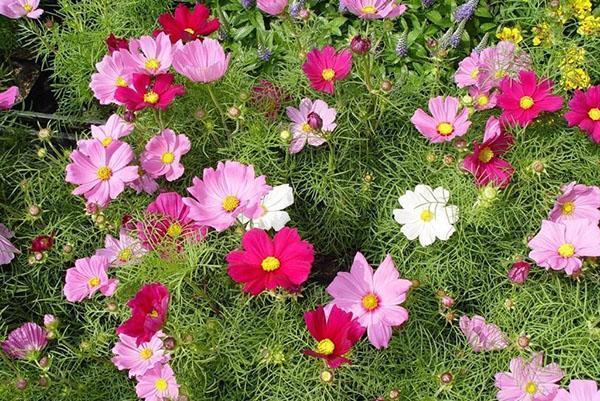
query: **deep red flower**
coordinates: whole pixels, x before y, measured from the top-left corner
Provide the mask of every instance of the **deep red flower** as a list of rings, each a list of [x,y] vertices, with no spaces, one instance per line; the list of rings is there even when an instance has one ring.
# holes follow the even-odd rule
[[[352,347],[362,336],[365,332],[365,328],[362,327],[350,312],[345,312],[333,304],[328,314],[322,306],[318,306],[316,310],[310,311],[304,313],[304,318],[307,328],[310,333],[318,342],[315,349],[305,349],[304,353],[310,356],[325,359],[330,368],[336,368],[345,363],[352,363],[345,356]]]
[[[170,103],[172,103],[175,97],[185,94],[185,88],[181,85],[173,85],[174,76],[171,73],[155,75],[155,77],[145,74],[133,74],[133,88],[125,87],[118,87],[115,93],[115,99],[126,105],[129,110],[137,111],[148,107],[160,109],[166,109]]]
[[[162,32],[166,33],[170,38],[171,42],[175,43],[180,40],[187,42],[209,35],[218,29],[220,25],[218,18],[209,20],[210,12],[209,8],[202,4],[196,4],[192,10],[187,7],[181,2],[175,9],[174,14],[164,13],[159,16],[158,21],[163,28],[154,32],[155,36]]]
[[[43,252],[48,250],[52,248],[54,241],[53,237],[48,235],[39,235],[41,236],[37,236],[32,240],[31,251],[34,252]]]
[[[106,39],[105,42],[108,48],[109,55],[116,51],[120,49],[128,49],[129,41],[125,38],[116,37],[112,32]]]
[[[127,304],[131,310],[131,317],[117,328],[117,334],[123,334],[136,338],[136,345],[139,345],[150,340],[158,330],[162,328],[166,321],[169,302],[169,291],[162,283],[151,283],[143,286]]]
[[[252,93],[251,102],[254,107],[265,114],[266,117],[272,120],[276,119],[282,104],[282,102],[289,100],[290,96],[279,87],[267,80],[260,80],[260,82],[252,88]]]

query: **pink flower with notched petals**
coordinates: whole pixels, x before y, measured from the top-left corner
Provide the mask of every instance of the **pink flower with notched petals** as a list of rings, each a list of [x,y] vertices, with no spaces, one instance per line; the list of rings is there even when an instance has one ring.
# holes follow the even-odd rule
[[[13,86],[0,93],[0,110],[5,109],[10,109],[15,103],[16,99],[19,95],[19,89],[17,86]]]
[[[126,56],[127,50],[118,50],[109,55],[104,56],[102,60],[96,64],[96,73],[92,74],[91,81],[89,86],[100,103],[104,105],[112,103],[121,104],[121,102],[117,100],[115,96],[117,89],[122,88],[126,88],[133,83],[133,67]]]
[[[129,183],[128,186],[134,189],[138,195],[143,192],[148,194],[152,194],[158,190],[159,186],[155,179],[148,174],[140,167],[138,170],[139,178]]]
[[[121,229],[119,233],[119,240],[108,234],[105,236],[105,248],[99,249],[96,251],[96,255],[106,257],[111,265],[116,267],[130,264],[135,262],[141,258],[146,252],[137,239],[129,235],[127,230]]]
[[[104,296],[110,296],[116,291],[118,280],[114,279],[109,279],[107,273],[109,265],[109,261],[107,257],[95,255],[87,258],[83,258],[76,260],[75,267],[68,269],[66,275],[66,280],[63,292],[69,302],[79,302],[86,298],[90,298],[99,290]]]
[[[288,117],[292,122],[292,127],[293,137],[289,147],[289,152],[292,154],[297,153],[302,150],[307,143],[312,146],[319,146],[327,141],[322,134],[331,132],[338,126],[335,122],[336,116],[336,109],[330,107],[322,100],[311,101],[310,99],[306,98],[300,102],[299,110],[293,107],[287,107],[286,111]]]
[[[72,151],[70,158],[72,162],[66,167],[66,181],[73,184],[78,185],[72,193],[76,195],[84,195],[87,201],[104,205],[116,198],[124,189],[126,184],[138,178],[138,167],[129,165],[134,156],[131,147],[123,142],[115,142],[104,148],[102,144],[97,142],[87,144],[84,149]]]
[[[582,219],[587,220],[591,223],[596,224],[600,221],[600,188],[596,186],[588,186],[572,182],[562,187],[562,193],[558,198],[553,208],[549,214],[549,220],[562,223],[567,223],[571,220],[578,219]]]
[[[16,254],[21,252],[10,242],[10,238],[14,237],[14,233],[10,231],[7,227],[0,223],[0,265],[6,264],[10,263]]]
[[[590,87],[587,91],[583,92],[579,90],[575,91],[573,98],[569,102],[569,110],[564,116],[570,127],[577,126],[588,134],[589,138],[596,143],[600,145],[600,85]]]
[[[38,19],[45,11],[39,8],[39,0],[4,0],[0,2],[0,14],[12,19],[17,19],[26,16],[32,19]]]
[[[192,41],[175,51],[173,66],[176,71],[194,82],[198,82],[207,83],[215,81],[223,77],[227,70],[230,61],[231,53],[225,54],[224,49],[216,39],[206,38],[205,39]]]
[[[394,19],[406,12],[407,6],[403,4],[400,4],[398,0],[341,0],[342,5],[346,7],[348,11],[362,19]]]
[[[543,366],[543,353],[535,353],[530,363],[525,361],[522,357],[513,358],[510,363],[510,371],[497,373],[495,376],[495,385],[499,390],[496,398],[500,401],[553,401],[559,389],[557,382],[563,378],[564,374],[558,365],[554,363]]]
[[[183,175],[185,169],[181,162],[181,157],[191,150],[191,144],[188,138],[184,134],[176,135],[171,129],[164,129],[159,135],[152,137],[145,147],[145,150],[140,157],[142,167],[152,178],[157,178],[164,175],[167,181],[174,181]]]
[[[218,231],[222,231],[234,224],[238,216],[242,214],[250,219],[257,217],[263,213],[260,204],[261,198],[272,188],[267,185],[265,176],[256,177],[254,167],[245,165],[235,161],[226,161],[225,163],[219,162],[216,169],[210,168],[204,168],[203,178],[194,177],[192,186],[187,189],[192,196],[182,200],[190,209],[189,217],[202,224],[213,227]]]
[[[334,94],[334,83],[345,78],[349,75],[352,65],[352,54],[350,50],[345,49],[337,53],[332,45],[327,45],[321,50],[315,48],[307,54],[305,63],[301,67],[309,80],[313,89],[331,94]]]
[[[366,328],[369,340],[377,349],[388,347],[392,334],[392,328],[403,324],[408,318],[408,311],[399,305],[405,301],[407,293],[412,284],[409,280],[401,279],[390,255],[387,256],[375,272],[362,254],[358,252],[355,257],[350,272],[339,272],[336,277],[327,288],[327,292],[334,298],[332,304],[347,312],[351,312],[361,325]]]
[[[468,119],[469,115],[468,111],[465,107],[459,114],[459,100],[454,97],[446,97],[440,96],[429,100],[429,110],[433,116],[428,115],[420,108],[416,110],[411,119],[412,123],[422,135],[429,139],[430,143],[438,143],[451,140],[456,137],[463,136],[469,129],[471,123]]]
[[[459,66],[454,76],[454,79],[458,87],[461,88],[473,86],[477,85],[481,77],[480,64],[480,57],[479,52],[473,51],[470,55],[466,57],[460,62],[459,61]]]
[[[578,219],[562,223],[554,222],[547,220],[542,221],[542,226],[540,231],[534,238],[529,241],[528,245],[531,250],[529,257],[535,261],[538,265],[547,269],[560,270],[565,270],[568,276],[581,270],[582,262],[581,257],[591,257],[600,256],[600,229],[597,224],[591,223],[587,220]]]
[[[124,104],[128,110],[135,111],[141,110],[145,108],[152,108],[164,110],[173,102],[176,96],[182,96],[185,92],[183,85],[173,85],[174,78],[172,74],[167,73],[158,75],[154,77],[144,74],[133,74],[133,88],[125,87],[119,87],[115,93],[115,99]]]
[[[278,15],[282,13],[285,9],[288,4],[288,0],[257,0],[256,3],[257,7],[262,11],[270,15]]]
[[[178,398],[179,392],[179,385],[178,385],[173,371],[169,364],[157,364],[156,366],[148,371],[143,375],[137,377],[136,393],[138,397],[143,399],[146,401],[157,401],[174,400]]]
[[[470,318],[464,314],[459,321],[460,328],[474,352],[491,351],[505,349],[508,345],[508,340],[505,334],[494,324],[486,323],[484,318],[476,315]]]
[[[28,322],[10,332],[7,339],[0,344],[4,352],[10,357],[14,359],[22,359],[37,360],[40,351],[46,347],[47,343],[47,332],[45,329],[33,322]]]
[[[513,42],[507,41],[501,41],[495,46],[482,50],[479,56],[479,72],[477,87],[482,90],[488,90],[498,86],[505,77],[516,77],[520,71],[531,69],[531,60],[528,54],[516,46]]]
[[[462,168],[474,175],[477,186],[486,186],[490,183],[501,188],[505,188],[510,182],[514,169],[510,163],[500,158],[508,149],[513,142],[513,137],[502,128],[498,120],[492,116],[487,120],[483,141],[480,145],[477,141],[473,142],[473,153],[466,156],[463,161]]]
[[[161,331],[157,331],[149,341],[136,345],[136,337],[131,337],[125,334],[119,334],[119,340],[112,349],[114,356],[110,361],[120,370],[129,370],[128,374],[130,378],[141,376],[158,365],[162,365],[170,360],[170,356],[165,353],[164,345],[162,339],[165,335]]]
[[[600,391],[596,382],[592,380],[572,380],[569,384],[569,390],[563,389],[559,389],[557,394],[553,401],[600,401]]]
[[[173,60],[173,56],[174,50],[180,46],[180,44],[172,44],[168,35],[161,31],[156,37],[150,36],[143,36],[138,39],[132,39],[129,43],[129,52],[125,55],[129,57],[131,65],[133,65],[136,73],[155,75],[163,74],[168,72]]]
[[[127,122],[117,114],[113,114],[108,119],[104,125],[91,125],[91,129],[92,139],[77,141],[77,147],[85,152],[85,148],[89,143],[97,141],[101,143],[105,147],[114,142],[119,141],[119,139],[128,135],[134,130],[134,125]]]
[[[535,72],[531,71],[520,71],[518,80],[509,77],[505,77],[500,84],[500,89],[501,93],[498,97],[498,105],[503,111],[500,119],[504,122],[511,124],[515,124],[523,127],[534,121],[542,112],[554,112],[559,110],[562,106],[562,97],[552,95],[552,91],[553,85],[552,81],[545,79],[539,82]]]
[[[469,88],[469,95],[473,100],[473,105],[474,109],[480,111],[494,108],[497,104],[498,92],[495,90],[491,91],[483,91],[474,86],[474,87]]]

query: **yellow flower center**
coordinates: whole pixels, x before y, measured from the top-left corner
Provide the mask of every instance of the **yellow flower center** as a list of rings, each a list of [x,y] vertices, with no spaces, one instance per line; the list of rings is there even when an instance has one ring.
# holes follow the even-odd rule
[[[574,212],[575,206],[573,202],[569,201],[567,202],[566,202],[561,206],[562,212],[565,215],[570,215]]]
[[[119,76],[120,77],[117,77],[115,82],[116,86],[121,87],[127,87],[128,85],[124,78]]]
[[[97,177],[101,180],[105,181],[109,179],[110,178],[112,174],[112,170],[108,167],[106,166],[102,166],[104,167],[100,167],[97,171]]]
[[[598,108],[593,108],[589,110],[588,115],[593,121],[599,121],[600,119],[600,109]]]
[[[324,69],[322,72],[322,78],[327,81],[332,81],[335,76],[335,71],[332,69],[331,69],[327,68],[329,69]]]
[[[108,136],[101,140],[102,145],[105,147],[107,147],[112,143],[113,139],[112,137]]]
[[[375,294],[371,293],[369,294],[368,294],[362,298],[362,304],[365,309],[369,311],[373,310],[377,308],[379,303],[378,297]]]
[[[261,263],[261,266],[264,271],[270,272],[276,270],[280,267],[280,262],[276,257],[268,256],[270,257],[266,257]]]
[[[573,256],[575,252],[575,248],[572,244],[566,243],[561,245],[558,249],[558,251],[559,255],[563,257],[568,258]]]
[[[152,350],[148,348],[145,348],[139,352],[139,356],[144,360],[148,360],[149,359],[153,356],[153,352]]]
[[[146,103],[151,104],[155,104],[157,103],[159,99],[159,95],[155,92],[154,91],[150,91],[146,93],[145,93],[143,97],[143,101]]]
[[[240,200],[236,197],[231,195],[227,195],[222,202],[222,208],[227,212],[231,212],[235,210],[239,205],[240,204]]]
[[[308,133],[312,132],[313,131],[311,126],[307,123],[303,123],[301,127],[303,132]]]
[[[148,315],[153,318],[157,318],[159,316],[158,311],[157,312],[154,308]]]
[[[167,235],[171,237],[171,238],[175,238],[182,234],[182,226],[178,223],[172,223],[169,227],[167,231]]]
[[[370,6],[366,6],[361,9],[362,13],[367,14],[373,14],[377,12],[377,10],[375,6],[369,5]]]
[[[191,28],[186,28],[184,31],[192,35],[196,34],[195,33],[195,31]]]
[[[452,134],[454,129],[452,124],[451,124],[447,122],[443,122],[437,125],[437,130],[440,135],[445,136]]]
[[[501,69],[499,70],[497,70],[494,75],[496,79],[502,78],[507,75],[507,72],[505,70]]]
[[[93,277],[88,280],[88,286],[91,287],[95,287],[99,285],[100,283],[100,279],[97,277]]]
[[[478,77],[479,73],[479,69],[478,68],[474,68],[470,73],[470,77],[474,79]]]
[[[155,386],[156,390],[163,392],[167,390],[168,386],[166,379],[160,378],[155,381]]]
[[[25,11],[29,13],[30,12],[33,10],[33,6],[28,3],[27,3],[22,6]]]
[[[428,210],[423,210],[420,215],[420,219],[424,222],[430,222],[434,217],[434,213]]]
[[[525,387],[525,392],[528,394],[532,395],[536,393],[537,391],[537,386],[536,384],[532,382],[528,382]]]
[[[156,70],[157,69],[160,67],[160,61],[154,58],[150,58],[152,59],[148,59],[145,63],[145,67],[148,69]]]
[[[534,106],[534,100],[529,96],[523,96],[520,100],[519,104],[522,109],[527,110]]]
[[[169,164],[173,162],[174,160],[174,154],[171,152],[164,152],[161,158],[162,163]]]
[[[480,106],[484,106],[488,104],[489,102],[489,97],[485,95],[479,95],[477,99],[477,104]]]
[[[330,355],[334,352],[335,348],[335,345],[332,340],[326,338],[320,341],[319,341],[316,348],[316,352],[323,355]]]
[[[131,257],[133,252],[132,251],[130,248],[124,248],[119,252],[117,256],[120,262],[127,262]]]
[[[482,150],[481,148],[478,158],[480,162],[484,163],[488,163],[494,156],[494,154],[492,150],[488,147],[484,147]]]

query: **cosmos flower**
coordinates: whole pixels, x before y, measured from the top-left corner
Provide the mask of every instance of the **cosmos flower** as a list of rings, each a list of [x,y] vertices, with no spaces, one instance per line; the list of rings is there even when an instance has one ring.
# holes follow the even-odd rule
[[[143,192],[148,194],[152,194],[158,190],[159,186],[155,179],[153,178],[142,169],[138,169],[139,178],[129,183],[128,186],[134,189],[138,195]]]
[[[569,389],[559,389],[553,401],[600,401],[600,391],[598,390],[598,386],[596,382],[592,380],[579,380],[573,379],[569,384]]]
[[[570,127],[577,126],[588,134],[589,138],[596,143],[600,144],[600,85],[590,87],[586,92],[577,90],[569,103],[569,111],[564,115]]]
[[[31,322],[28,322],[10,332],[7,339],[0,344],[4,352],[10,357],[14,359],[21,359],[36,360],[40,352],[47,346],[47,334],[46,330],[35,323]]]
[[[224,76],[228,68],[231,53],[226,54],[220,43],[215,39],[207,38],[201,41],[197,40],[188,43],[176,51],[174,55],[173,66],[176,71],[194,82],[208,83],[218,80]]]
[[[127,106],[127,110],[136,111],[146,108],[152,108],[165,110],[174,100],[176,96],[182,96],[185,92],[183,85],[173,85],[174,78],[172,74],[167,73],[152,77],[146,74],[133,74],[133,88],[127,87],[118,87],[114,95],[116,100]]]
[[[132,132],[134,128],[133,124],[127,122],[117,114],[113,114],[108,119],[104,125],[91,125],[92,139],[86,140],[81,140],[77,142],[77,145],[80,150],[84,150],[86,145],[94,141],[98,141],[105,147],[116,141],[120,141],[120,138],[127,136]]]
[[[287,107],[286,111],[288,117],[292,122],[291,128],[293,133],[293,137],[289,147],[289,152],[293,154],[301,151],[307,143],[312,146],[319,146],[326,142],[323,134],[332,132],[337,126],[335,122],[336,116],[336,109],[330,107],[322,100],[311,101],[310,99],[306,98],[300,102],[299,110],[293,107]]]
[[[173,371],[169,364],[157,364],[156,366],[148,371],[143,375],[137,377],[136,392],[137,396],[147,401],[164,401],[168,399],[173,400],[178,399],[179,391],[179,385],[178,385]]]
[[[149,341],[136,345],[136,338],[123,334],[119,334],[119,340],[112,349],[114,356],[111,360],[114,365],[120,370],[129,370],[128,374],[130,378],[143,375],[156,366],[164,364],[170,360],[170,356],[165,353],[164,345],[162,339],[164,335],[161,330],[154,334]]]
[[[150,36],[143,36],[138,39],[132,39],[129,43],[129,51],[124,54],[129,57],[130,63],[135,69],[134,73],[155,75],[164,74],[168,72],[173,60],[173,53],[176,48],[181,47],[178,45],[173,45],[168,35],[160,31],[156,37]]]
[[[0,14],[12,19],[17,19],[26,16],[32,19],[38,19],[45,11],[39,8],[39,0],[4,0],[0,2]]]
[[[257,0],[256,5],[260,10],[270,15],[278,15],[282,13],[285,9],[288,4],[288,0]]]
[[[0,223],[0,265],[6,264],[10,263],[16,254],[21,252],[15,247],[13,245],[10,240],[14,235],[7,227]]]
[[[105,248],[99,249],[96,251],[96,255],[106,257],[109,261],[110,265],[116,267],[127,265],[138,261],[146,252],[146,251],[138,240],[130,235],[127,230],[121,229],[119,233],[119,240],[108,234],[105,236]]]
[[[142,168],[153,178],[157,178],[164,175],[167,181],[173,181],[181,177],[185,170],[180,158],[191,150],[191,144],[187,136],[181,134],[177,135],[170,129],[164,129],[160,134],[153,137],[145,146],[145,150],[140,157]]]
[[[320,50],[315,48],[307,54],[305,63],[301,67],[309,80],[312,88],[318,91],[333,94],[334,92],[334,83],[345,78],[349,75],[352,65],[352,54],[350,50],[346,49],[336,53],[334,46],[329,45]]]
[[[398,0],[342,0],[346,9],[353,14],[363,19],[392,19],[396,18],[405,12],[407,8],[405,4],[400,4]]]
[[[122,88],[127,88],[133,83],[133,77],[134,67],[130,62],[130,58],[126,56],[128,50],[118,50],[109,55],[104,56],[102,60],[96,64],[96,72],[92,74],[91,81],[89,86],[100,103],[104,105],[112,103],[121,104],[121,102],[117,100],[115,96],[117,89]]]
[[[562,223],[567,223],[571,220],[578,219],[588,220],[591,224],[598,224],[600,221],[600,188],[596,186],[588,186],[572,182],[562,187],[562,193],[557,199],[553,208],[549,214],[549,220]]]
[[[283,210],[292,205],[294,201],[293,191],[289,184],[284,184],[272,188],[260,201],[262,212],[259,216],[252,219],[247,218],[243,215],[239,215],[238,219],[242,224],[246,224],[246,229],[257,228],[267,230],[273,229],[279,232],[290,220],[290,215]]]
[[[459,88],[474,86],[478,85],[480,78],[481,71],[480,70],[480,57],[478,52],[473,51],[470,55],[466,57],[460,62],[459,61],[459,66],[454,76],[454,80]]]
[[[7,90],[0,92],[0,110],[6,109],[10,109],[14,105],[19,94],[19,88],[16,86],[10,86]]]
[[[451,140],[457,137],[464,136],[472,123],[468,120],[469,114],[468,109],[464,108],[459,114],[459,100],[454,97],[445,97],[439,96],[429,100],[429,110],[432,116],[429,115],[420,108],[416,110],[411,119],[411,121],[418,131],[432,143],[438,143]]]
[[[125,38],[116,37],[112,32],[105,40],[109,55],[113,55],[113,52],[118,51],[122,49],[128,50],[129,46],[129,41]]]
[[[510,281],[515,284],[523,284],[526,280],[528,276],[531,265],[524,261],[519,261],[514,263],[513,263],[510,269],[507,274]]]
[[[553,401],[558,391],[559,387],[556,383],[562,379],[564,375],[561,369],[555,363],[543,366],[543,353],[535,353],[530,363],[525,361],[522,357],[513,358],[510,363],[510,371],[495,374],[495,385],[499,390],[496,398],[500,401]]]
[[[459,323],[460,329],[467,339],[467,341],[472,348],[474,352],[491,351],[505,349],[508,345],[508,340],[506,336],[495,324],[487,323],[485,322],[485,318],[476,315],[471,318],[465,315],[460,318]]]
[[[109,265],[109,261],[105,256],[95,256],[79,259],[75,261],[75,267],[68,269],[66,275],[66,279],[63,293],[69,302],[79,302],[86,298],[90,298],[99,290],[104,296],[110,296],[116,291],[118,279],[109,279],[107,273]]]
[[[219,29],[220,23],[218,18],[210,19],[210,10],[206,5],[198,3],[194,5],[193,10],[189,8],[183,3],[179,3],[175,9],[173,15],[166,13],[161,14],[158,18],[158,22],[163,28],[154,32],[155,36],[162,32],[166,33],[169,37],[173,45],[180,40],[184,43],[200,39],[211,34]]]
[[[369,340],[377,349],[388,347],[392,334],[392,328],[403,324],[408,318],[408,311],[400,305],[405,301],[407,293],[412,284],[409,280],[401,279],[390,255],[387,256],[375,272],[362,254],[358,252],[355,257],[350,272],[338,272],[335,278],[327,288],[327,292],[333,297],[332,304],[347,312],[351,312],[361,325],[366,328]]]
[[[32,239],[31,252],[43,252],[47,251],[52,248],[54,242],[54,238],[50,235],[39,235]]]

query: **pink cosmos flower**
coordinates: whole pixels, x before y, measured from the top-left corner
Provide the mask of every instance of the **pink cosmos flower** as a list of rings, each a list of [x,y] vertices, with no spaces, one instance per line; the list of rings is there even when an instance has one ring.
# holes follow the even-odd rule
[[[301,151],[307,143],[312,146],[319,146],[327,141],[321,134],[333,132],[337,125],[335,122],[336,116],[336,108],[330,108],[324,101],[320,100],[312,101],[305,97],[301,102],[299,108],[289,107],[286,108],[287,115],[292,121],[292,127],[293,137],[289,147],[289,152],[293,154]]]
[[[169,304],[170,296],[168,289],[160,283],[147,284],[140,288],[133,298],[128,301],[127,305],[131,310],[131,317],[121,324],[116,330],[117,334],[123,334],[135,338],[137,347],[143,343],[151,341],[152,337],[163,327],[166,321]]]
[[[156,366],[148,371],[143,375],[137,377],[136,393],[138,397],[143,399],[146,401],[164,401],[167,399],[174,400],[178,398],[179,392],[179,385],[178,385],[173,371],[169,364],[157,364]]]
[[[534,121],[542,112],[554,112],[559,110],[562,106],[562,97],[551,95],[553,86],[552,81],[546,80],[539,81],[534,71],[520,71],[518,80],[509,77],[505,77],[500,84],[501,93],[498,97],[498,105],[503,111],[501,116],[501,120],[508,123],[518,125],[523,127]]]
[[[57,317],[51,314],[45,314],[43,318],[44,327],[48,330],[54,330],[58,327],[59,323],[59,321]]]
[[[399,4],[398,0],[341,0],[341,4],[345,6],[348,11],[362,19],[392,19],[396,18],[405,12],[407,8],[405,4]]]
[[[288,0],[257,0],[256,3],[257,7],[262,11],[270,15],[277,15],[282,14],[284,10],[288,3]]]
[[[510,163],[500,158],[508,149],[513,142],[513,137],[508,133],[504,131],[496,117],[492,116],[487,120],[483,141],[480,145],[477,141],[473,142],[474,149],[472,154],[467,155],[463,160],[462,167],[473,175],[478,186],[486,186],[490,183],[501,188],[505,188],[510,182],[514,169]]]
[[[600,85],[592,86],[585,92],[577,90],[569,103],[569,111],[564,115],[570,127],[577,126],[582,130],[586,132],[592,141],[600,144]]]
[[[491,351],[505,349],[508,345],[508,340],[506,336],[495,324],[487,323],[485,322],[485,318],[476,315],[470,318],[464,314],[459,321],[459,325],[461,330],[466,337],[469,344],[472,348],[474,352]]]
[[[600,188],[596,186],[588,186],[572,182],[562,187],[562,193],[558,198],[553,208],[549,214],[549,220],[567,224],[570,220],[579,219],[587,220],[591,223],[598,224],[600,220]]]
[[[37,19],[43,14],[44,10],[38,8],[39,4],[39,0],[3,0],[0,4],[0,14],[12,19],[17,19],[26,16],[33,19]]]
[[[16,86],[11,86],[6,90],[0,93],[0,110],[5,109],[9,109],[16,103],[16,99],[19,95],[19,88]]]
[[[91,131],[93,139],[87,140],[81,140],[77,143],[79,150],[84,150],[87,145],[92,142],[97,141],[101,143],[105,147],[116,141],[119,141],[120,138],[129,135],[134,129],[134,125],[127,122],[117,114],[112,114],[104,125],[91,125]]]
[[[328,45],[321,50],[315,48],[307,54],[306,61],[302,66],[303,71],[309,80],[313,89],[331,94],[334,94],[334,83],[345,78],[349,75],[352,65],[352,54],[350,50],[345,49],[336,54],[335,47]]]
[[[412,123],[422,135],[429,139],[430,143],[438,143],[451,140],[456,137],[463,136],[469,128],[472,123],[468,120],[469,116],[468,109],[464,108],[459,114],[459,100],[454,97],[444,97],[440,96],[429,100],[429,110],[433,116],[428,115],[420,108],[416,110],[411,119]]]
[[[520,71],[531,69],[531,60],[528,54],[516,46],[513,42],[507,41],[501,41],[495,46],[487,48],[481,51],[479,58],[479,71],[477,87],[483,90],[488,90],[499,85],[502,80],[506,77],[516,77]]]
[[[466,57],[460,62],[459,61],[459,66],[454,76],[454,79],[458,87],[461,88],[475,86],[480,82],[480,73],[481,75],[480,66],[480,57],[478,52],[473,51],[470,55]]]
[[[355,257],[350,272],[339,272],[335,278],[327,288],[327,292],[334,298],[332,303],[347,312],[351,312],[361,325],[366,328],[369,340],[377,349],[388,347],[392,334],[392,328],[403,324],[408,318],[408,311],[399,305],[405,301],[407,292],[411,286],[411,281],[401,278],[389,254],[375,272],[362,254],[358,252]]]
[[[145,150],[140,157],[141,161],[142,167],[151,177],[156,178],[164,175],[167,181],[174,181],[183,175],[185,168],[180,162],[182,156],[189,152],[191,148],[191,144],[187,136],[182,134],[177,135],[170,129],[164,129],[160,134],[153,137],[145,146]]]
[[[138,167],[129,165],[133,158],[133,152],[130,146],[123,142],[111,143],[106,149],[100,142],[94,142],[85,146],[85,149],[73,151],[70,156],[71,162],[66,168],[66,181],[79,186],[72,192],[75,196],[83,194],[88,201],[97,203],[104,206],[111,200],[116,198],[124,189],[126,184],[138,178]]]
[[[138,195],[143,192],[148,194],[152,194],[158,190],[159,186],[155,179],[153,178],[142,169],[138,169],[139,178],[129,183],[128,186],[134,189]]]
[[[4,352],[10,357],[14,359],[23,359],[36,360],[39,355],[39,352],[45,348],[47,344],[46,330],[35,323],[29,322],[10,332],[7,339],[0,344]]]
[[[182,96],[185,92],[183,85],[173,85],[174,78],[172,74],[167,73],[155,76],[154,78],[145,74],[133,74],[133,88],[125,87],[118,87],[115,93],[115,99],[124,104],[128,110],[135,111],[141,110],[145,108],[166,109],[174,100],[176,96]]]
[[[228,264],[228,274],[235,282],[244,284],[243,290],[255,296],[266,290],[271,290],[280,287],[292,292],[297,292],[298,288],[307,280],[314,260],[314,252],[313,247],[309,242],[302,240],[295,229],[284,227],[271,239],[265,230],[253,229],[245,233],[242,239],[243,250],[232,251],[226,257]]]
[[[469,88],[469,96],[471,96],[473,100],[473,105],[474,109],[480,111],[494,108],[497,104],[498,92],[494,90],[490,92],[488,91],[483,91],[474,86],[474,87]]]
[[[106,257],[94,255],[90,257],[76,260],[74,267],[67,270],[66,281],[63,292],[69,302],[79,302],[86,298],[90,298],[99,290],[104,296],[110,296],[116,291],[118,279],[109,279],[107,273],[109,265],[109,261]]]
[[[7,227],[0,223],[0,265],[6,264],[10,263],[16,254],[21,252],[15,247],[13,245],[9,240],[15,235]]]
[[[158,365],[164,364],[170,360],[170,356],[166,354],[162,339],[165,335],[159,330],[150,340],[139,345],[136,344],[136,338],[123,334],[119,334],[119,340],[112,349],[114,356],[111,360],[114,365],[120,370],[129,370],[128,374],[130,378],[144,375],[144,374]]]
[[[210,83],[217,80],[224,76],[228,68],[231,53],[226,55],[223,48],[217,40],[209,38],[201,40],[196,40],[188,43],[176,51],[174,57],[173,66],[176,71],[194,82]]]
[[[556,383],[562,379],[564,374],[557,364],[553,363],[543,367],[543,353],[535,353],[532,359],[528,364],[522,357],[518,357],[511,360],[510,365],[510,372],[503,372],[495,374],[495,385],[499,390],[496,398],[500,401],[553,401],[558,391],[559,387]]]
[[[564,389],[559,389],[557,394],[553,401],[600,401],[600,393],[596,382],[592,380],[571,380],[568,391]]]
[[[529,241],[528,245],[531,250],[529,257],[535,261],[538,265],[547,269],[560,270],[565,270],[568,276],[581,270],[582,262],[581,257],[591,257],[600,256],[600,229],[595,223],[591,223],[587,220],[578,219],[576,220],[571,220],[566,223],[559,223],[546,220],[542,221],[542,226],[540,231],[534,238]]]
[[[132,39],[129,43],[129,52],[125,53],[129,58],[131,65],[134,65],[135,73],[155,75],[163,74],[168,72],[173,60],[173,51],[181,45],[179,44],[173,45],[168,35],[161,31],[156,37],[150,36],[143,36],[138,39]]]
[[[96,255],[106,257],[109,261],[110,265],[116,267],[127,265],[138,261],[146,252],[138,240],[129,235],[127,230],[121,229],[119,233],[119,240],[108,234],[105,236],[105,248],[99,249],[96,251]]]
[[[512,264],[511,268],[508,272],[507,275],[510,281],[515,284],[523,284],[526,280],[528,276],[531,265],[524,261],[520,261]]]
[[[118,50],[109,55],[104,56],[102,60],[96,64],[96,73],[92,74],[91,81],[89,86],[100,103],[104,105],[112,103],[122,104],[115,98],[115,94],[118,88],[127,88],[133,81],[133,66],[129,61],[126,50]]]
[[[197,177],[193,177],[193,185],[186,190],[193,196],[182,200],[190,209],[189,217],[204,225],[210,226],[218,231],[222,231],[234,224],[238,216],[242,214],[251,219],[261,214],[260,205],[261,198],[272,188],[267,185],[265,176],[256,177],[254,167],[245,165],[235,161],[226,161],[225,163],[219,162],[216,169],[210,168],[204,168],[202,180]]]
[[[160,194],[153,202],[149,204],[146,210],[146,217],[144,221],[138,222],[137,226],[140,240],[145,248],[150,250],[154,249],[166,241],[175,242],[178,248],[182,246],[184,241],[200,241],[205,237],[208,230],[206,226],[196,222],[190,217],[190,208],[184,204],[182,197],[178,193],[172,192]]]

